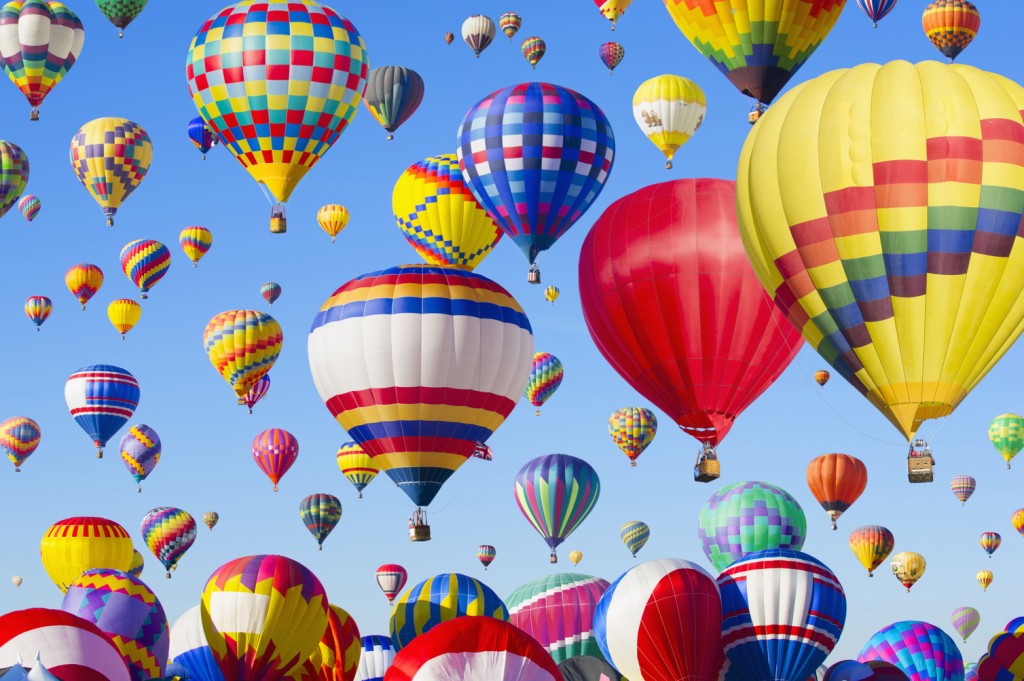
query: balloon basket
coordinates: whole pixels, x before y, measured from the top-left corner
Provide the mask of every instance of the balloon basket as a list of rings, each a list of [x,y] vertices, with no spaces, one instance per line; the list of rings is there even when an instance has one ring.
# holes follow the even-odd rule
[[[409,540],[413,542],[423,542],[431,540],[430,525],[415,525],[409,529]]]
[[[933,470],[934,464],[934,459],[929,455],[923,455],[915,457],[908,457],[908,479],[910,483],[929,483],[934,481],[934,474]]]
[[[698,482],[707,483],[720,478],[720,462],[717,460],[706,460],[697,464],[694,469],[694,480]]]
[[[538,266],[534,264],[529,268],[527,280],[529,284],[541,284],[541,274]]]
[[[30,112],[30,121],[38,121],[39,119],[39,110],[36,108],[32,108]]]
[[[287,232],[287,219],[283,216],[279,216],[271,217],[270,222],[270,232],[274,234],[282,234]]]

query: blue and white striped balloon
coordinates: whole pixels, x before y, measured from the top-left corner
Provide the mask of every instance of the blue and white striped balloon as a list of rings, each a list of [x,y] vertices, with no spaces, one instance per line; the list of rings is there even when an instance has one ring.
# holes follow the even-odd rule
[[[395,652],[390,636],[376,635],[362,636],[361,643],[361,656],[354,681],[383,681],[385,673],[394,660]]]
[[[196,605],[181,615],[171,628],[169,655],[171,661],[185,668],[189,673],[192,681],[225,681],[222,672],[208,644],[201,617],[201,605]]]

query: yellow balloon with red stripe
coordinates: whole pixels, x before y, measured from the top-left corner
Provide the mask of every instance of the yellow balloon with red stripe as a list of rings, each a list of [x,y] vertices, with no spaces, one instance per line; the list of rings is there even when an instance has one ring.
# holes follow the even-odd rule
[[[594,0],[601,14],[607,19],[612,22],[612,30],[615,30],[615,26],[618,19],[628,8],[631,4],[633,0]]]
[[[129,299],[118,299],[111,302],[108,306],[107,312],[109,320],[114,327],[121,335],[122,339],[124,338],[126,333],[132,329],[138,322],[141,316],[142,308],[136,301]]]
[[[283,342],[283,333],[277,321],[267,313],[251,310],[233,310],[219,313],[208,322],[203,334],[203,345],[213,366],[230,385],[238,397],[244,397],[258,380],[269,372],[280,353]]]
[[[320,226],[331,238],[332,244],[336,237],[345,227],[350,219],[350,213],[344,206],[337,204],[328,204],[320,208],[317,215],[317,219]]]
[[[182,249],[186,255],[193,263],[193,267],[197,267],[198,263],[209,250],[212,245],[212,234],[210,230],[201,226],[188,226],[182,230],[179,236],[179,242]]]
[[[68,289],[81,304],[84,311],[88,301],[96,294],[103,284],[104,279],[102,270],[97,266],[90,264],[84,263],[71,266],[65,274],[65,282]]]
[[[49,528],[41,541],[40,553],[44,568],[51,579],[64,594],[86,569],[103,568],[126,571],[131,567],[134,549],[131,538],[122,526],[113,521],[97,517],[75,517],[59,521]]]
[[[356,489],[358,493],[358,498],[362,498],[362,491],[373,481],[380,471],[379,467],[373,462],[373,458],[363,450],[358,443],[351,441],[341,445],[337,453],[336,458],[337,464],[342,473]]]

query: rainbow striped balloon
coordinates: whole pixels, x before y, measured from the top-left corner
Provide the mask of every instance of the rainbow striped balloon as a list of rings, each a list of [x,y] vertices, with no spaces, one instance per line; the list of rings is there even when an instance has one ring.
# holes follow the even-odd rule
[[[984,551],[990,556],[998,549],[1001,543],[1001,535],[996,532],[986,531],[981,534],[979,542]]]
[[[536,415],[540,415],[540,407],[553,395],[560,385],[564,377],[564,370],[562,364],[558,358],[548,352],[538,352],[533,355],[532,368],[524,394],[533,406],[537,407]]]
[[[178,562],[195,541],[197,530],[196,522],[191,515],[181,509],[170,507],[157,507],[147,513],[142,522],[142,536],[147,546],[167,570],[166,577],[170,578],[172,570],[176,569]]]
[[[973,477],[966,475],[955,475],[950,482],[950,488],[954,496],[961,501],[962,507],[973,494],[976,488],[976,482]]]
[[[278,484],[280,480],[296,461],[299,453],[299,444],[294,435],[283,429],[274,428],[263,431],[257,435],[252,444],[252,454],[257,465],[272,482],[274,486],[273,491],[278,492]]]
[[[587,517],[596,504],[600,494],[600,480],[595,470],[584,460],[565,454],[551,454],[533,459],[521,468],[516,477],[514,485],[514,496],[521,512],[542,537],[551,549],[550,563],[557,562],[556,549]]]
[[[208,322],[203,334],[203,344],[209,358],[214,367],[232,387],[238,397],[244,397],[260,378],[269,372],[280,353],[283,342],[283,334],[280,326],[274,318],[262,312],[250,310],[233,310],[219,313]]]
[[[372,457],[365,452],[356,442],[352,441],[340,445],[336,457],[336,462],[341,472],[357,490],[358,498],[362,498],[362,492],[378,474],[380,470],[374,462]]]
[[[531,65],[534,70],[536,66],[546,53],[546,44],[544,40],[536,36],[532,36],[525,39],[522,44],[521,49],[524,57]]]
[[[182,230],[179,236],[179,242],[182,249],[186,255],[193,263],[193,267],[197,267],[198,263],[209,250],[212,245],[212,234],[209,229],[201,226],[188,226]]]
[[[68,289],[81,304],[84,312],[86,304],[98,291],[102,285],[104,279],[102,270],[97,266],[86,263],[71,266],[65,273],[65,283]]]
[[[645,450],[653,440],[657,431],[657,420],[655,414],[649,409],[637,407],[625,407],[618,410],[611,415],[608,422],[608,431],[614,442],[628,457],[632,466],[636,466],[636,460]]]
[[[485,571],[489,565],[493,562],[496,556],[496,550],[494,546],[488,545],[482,545],[478,547],[476,556],[484,567]]]
[[[102,451],[107,442],[132,416],[140,398],[140,387],[134,376],[126,370],[116,366],[99,364],[81,368],[70,376],[65,386],[65,399],[71,415],[92,440],[97,449],[97,458],[102,458]]]
[[[169,267],[171,258],[169,249],[163,244],[154,240],[144,239],[133,241],[124,246],[120,254],[121,267],[127,277],[139,287],[142,299],[147,299],[147,293],[166,273]]]
[[[971,635],[976,630],[980,623],[980,615],[979,611],[971,607],[959,607],[952,612],[951,619],[953,626],[961,636],[965,644]]]
[[[122,438],[120,444],[121,458],[138,486],[138,491],[141,492],[141,483],[152,471],[160,460],[161,452],[161,441],[156,431],[144,424],[133,425]]]
[[[52,302],[48,297],[42,296],[30,296],[26,302],[24,308],[26,314],[36,327],[37,331],[50,315],[52,311]]]
[[[41,208],[41,201],[36,195],[25,195],[18,201],[18,208],[26,220],[31,223],[38,214]]]
[[[390,631],[392,642],[396,650],[400,650],[411,642],[415,637],[428,631],[439,624],[464,616],[487,616],[508,622],[509,614],[504,603],[488,586],[473,578],[457,573],[442,573],[421,582],[402,594],[395,604],[390,620]]]
[[[20,472],[20,467],[37,448],[41,438],[41,430],[38,424],[30,418],[21,416],[8,418],[0,424],[0,450],[7,454],[8,458],[15,465],[15,472]]]

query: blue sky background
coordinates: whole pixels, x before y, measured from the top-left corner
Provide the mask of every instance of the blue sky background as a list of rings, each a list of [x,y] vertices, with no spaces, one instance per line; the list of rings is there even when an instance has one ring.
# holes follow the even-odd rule
[[[42,121],[29,123],[28,106],[11,82],[0,86],[1,138],[20,144],[32,161],[28,192],[42,197],[42,212],[30,226],[14,208],[2,221],[4,255],[0,281],[3,369],[0,416],[29,415],[43,427],[42,444],[18,475],[2,467],[5,510],[0,575],[23,575],[21,589],[0,582],[0,611],[61,603],[39,560],[38,544],[49,524],[73,515],[101,515],[124,524],[147,560],[144,578],[157,591],[172,622],[196,602],[211,571],[232,557],[278,552],[303,562],[323,580],[331,600],[353,614],[363,634],[386,633],[390,610],[373,577],[379,563],[405,564],[412,584],[439,572],[459,571],[482,579],[504,597],[523,582],[555,570],[572,571],[568,551],[585,552],[578,570],[612,580],[635,563],[618,537],[621,523],[638,518],[650,524],[653,536],[638,558],[681,557],[709,567],[695,534],[699,508],[719,486],[691,482],[697,444],[659,413],[661,432],[633,470],[606,434],[606,418],[616,407],[647,404],[602,360],[586,330],[579,304],[576,267],[580,246],[590,225],[613,200],[648,184],[683,177],[734,177],[750,104],[689,44],[657,0],[636,0],[613,34],[590,0],[412,3],[332,2],[364,35],[371,67],[393,64],[414,68],[427,82],[423,106],[391,141],[363,106],[347,131],[292,195],[286,236],[267,232],[267,204],[257,186],[224,148],[214,148],[204,163],[184,134],[195,113],[185,82],[184,57],[195,30],[223,1],[152,2],[121,39],[90,1],[70,2],[87,28],[81,60],[42,105]],[[491,440],[495,461],[470,460],[447,484],[432,506],[433,542],[412,545],[406,538],[410,501],[382,473],[360,501],[334,464],[337,446],[348,438],[320,402],[309,373],[305,339],[315,311],[336,287],[366,271],[419,260],[400,234],[391,213],[391,187],[404,168],[425,156],[455,151],[455,131],[466,109],[495,89],[535,78],[578,89],[603,107],[616,132],[618,154],[608,185],[589,213],[540,260],[545,280],[563,291],[554,307],[525,279],[526,263],[505,239],[477,271],[502,283],[522,303],[533,325],[537,349],[554,353],[564,363],[566,380],[538,417],[522,403]],[[780,485],[796,496],[809,516],[805,550],[827,563],[841,579],[850,601],[846,630],[831,660],[853,657],[876,629],[899,619],[926,619],[955,636],[949,617],[955,607],[972,604],[982,612],[982,626],[962,651],[968,661],[978,659],[991,635],[1024,610],[1014,567],[1024,561],[1024,542],[1011,527],[1010,514],[1023,503],[1020,466],[1008,471],[986,437],[988,423],[995,414],[1022,410],[1019,388],[1024,356],[1016,346],[950,418],[923,426],[937,456],[936,483],[910,486],[905,475],[905,444],[892,426],[838,376],[822,391],[810,376],[825,364],[807,348],[769,391],[742,415],[721,448],[722,485],[752,478]],[[139,494],[117,454],[118,432],[101,461],[65,407],[62,387],[71,371],[92,363],[111,363],[131,370],[141,384],[141,403],[132,422],[154,427],[163,441],[163,458]],[[285,331],[269,397],[248,415],[205,357],[200,336],[209,317],[228,308],[267,309],[258,288],[273,279],[284,291],[271,312]],[[514,473],[530,458],[553,451],[570,453],[592,462],[602,479],[602,496],[592,515],[564,545],[558,566],[548,566],[546,546],[516,508],[512,493]],[[69,139],[82,124],[99,116],[124,116],[142,124],[154,141],[154,159],[149,174],[110,227],[68,165]],[[942,59],[920,30],[923,0],[903,0],[875,31],[851,0],[834,30],[793,82],[866,61]],[[706,121],[669,170],[632,120],[631,95],[640,82],[665,72],[690,77],[704,89],[709,103]],[[172,248],[172,266],[144,303],[142,320],[123,343],[105,317],[108,301],[138,294],[118,266],[120,248],[136,238],[156,238]],[[857,455],[870,467],[868,490],[833,531],[804,482],[807,461],[832,450]],[[181,507],[196,516],[216,509],[222,521],[212,533],[204,527],[170,582],[140,540],[142,515],[159,504]],[[927,573],[908,595],[884,565],[870,580],[846,546],[849,530],[872,522],[888,526],[896,536],[896,551],[917,550],[928,559]],[[988,2],[978,38],[960,60],[1020,80],[1017,27],[1024,11],[1016,2]],[[265,427],[283,427],[298,436],[301,455],[275,494],[249,454],[252,438]],[[460,40],[447,47],[441,38],[474,12],[498,15],[511,8],[523,15],[523,28],[511,44],[501,33],[478,60]],[[329,492],[341,498],[345,514],[321,553],[299,519],[298,502],[312,492]],[[107,280],[84,314],[63,284],[64,271],[79,261],[99,264]],[[177,246],[178,232],[189,223],[207,226],[214,234],[213,248],[195,271]],[[315,223],[316,210],[329,201],[347,205],[353,219],[334,245]],[[33,293],[52,298],[54,313],[38,334],[21,309]],[[962,509],[948,489],[949,478],[962,472],[978,478],[976,495]],[[625,45],[626,59],[611,77],[600,62],[596,48],[611,38]],[[548,52],[534,73],[518,49],[531,34],[545,38]],[[1004,544],[990,561],[977,543],[986,529],[1001,532]],[[495,544],[497,559],[486,574],[474,557],[478,543]],[[986,594],[973,576],[986,567],[996,574]]]

